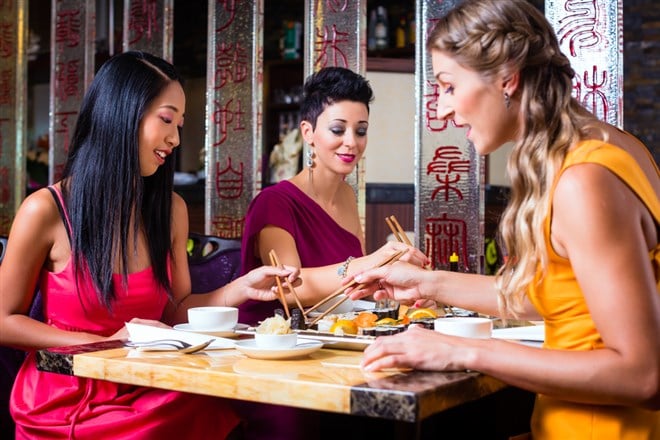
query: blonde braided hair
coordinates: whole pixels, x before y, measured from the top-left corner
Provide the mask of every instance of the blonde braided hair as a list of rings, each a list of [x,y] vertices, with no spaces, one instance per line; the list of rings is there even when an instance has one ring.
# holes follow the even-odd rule
[[[499,231],[503,245],[508,253],[508,259],[496,274],[501,312],[515,316],[522,311],[523,298],[539,267],[544,273],[547,265],[547,253],[544,242],[544,220],[549,212],[549,191],[570,147],[584,137],[588,122],[596,120],[571,96],[574,73],[566,56],[561,53],[557,39],[550,25],[542,14],[526,0],[468,0],[455,8],[437,22],[427,41],[427,50],[446,53],[464,67],[476,71],[486,81],[491,81],[498,76],[505,77],[519,71],[520,112],[523,117],[523,126],[508,161],[507,170],[511,180],[511,198],[503,214]]]

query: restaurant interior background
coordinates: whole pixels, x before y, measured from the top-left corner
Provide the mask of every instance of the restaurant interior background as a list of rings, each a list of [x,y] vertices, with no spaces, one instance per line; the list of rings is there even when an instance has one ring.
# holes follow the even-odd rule
[[[375,90],[375,99],[371,107],[369,141],[366,154],[367,216],[367,250],[372,251],[382,243],[389,232],[383,221],[369,221],[394,214],[408,231],[413,229],[414,165],[414,47],[409,37],[414,25],[414,0],[367,0],[368,28],[374,23],[373,17],[379,6],[385,7],[387,20],[388,38],[384,46],[368,50],[366,76]],[[624,128],[639,137],[651,150],[658,162],[660,158],[657,129],[660,111],[660,3],[655,0],[624,0],[623,5],[624,45]],[[304,22],[304,0],[264,0],[264,128],[263,132],[264,186],[271,183],[268,161],[270,153],[288,126],[296,122],[297,98],[303,79],[302,48],[285,51],[280,47],[288,28],[295,36],[296,26]],[[203,169],[200,153],[204,145],[207,0],[174,0],[174,37],[173,62],[186,79],[187,110],[181,146],[178,150],[178,170],[194,174]],[[29,1],[30,55],[28,66],[28,171],[32,188],[44,183],[48,127],[50,52],[50,8],[44,7],[45,1]],[[114,45],[114,53],[121,50],[123,0],[97,0],[97,41],[96,68],[109,57]],[[506,198],[507,181],[505,173],[506,148],[487,158],[486,237],[491,236]],[[176,187],[189,203],[191,231],[204,231],[203,180]],[[108,33],[108,15],[114,10],[114,31]],[[529,0],[543,11],[543,0]]]

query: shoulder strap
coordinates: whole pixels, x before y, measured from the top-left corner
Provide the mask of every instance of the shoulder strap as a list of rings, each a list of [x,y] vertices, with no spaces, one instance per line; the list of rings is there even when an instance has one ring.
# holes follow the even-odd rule
[[[62,220],[65,226],[70,245],[72,245],[72,235],[71,226],[67,215],[64,209],[63,202],[61,198],[61,194],[52,186],[47,187],[51,193],[54,199],[56,204]]]

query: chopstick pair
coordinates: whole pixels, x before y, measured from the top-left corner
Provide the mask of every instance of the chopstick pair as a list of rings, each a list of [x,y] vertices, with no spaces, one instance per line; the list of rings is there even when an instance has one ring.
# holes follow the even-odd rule
[[[397,241],[402,242],[412,247],[412,244],[408,237],[408,236],[394,215],[390,216],[385,218],[386,223],[390,228],[393,234]]]
[[[397,241],[402,242],[410,246],[413,246],[406,233],[401,226],[394,215],[385,218],[386,223],[390,228],[393,234]],[[454,314],[451,306],[443,304],[442,307],[446,315],[447,314]],[[431,270],[432,268],[429,264],[423,267],[427,270]]]
[[[358,284],[354,278],[352,281],[342,286],[330,294],[306,311],[307,314],[343,293],[348,288]],[[309,325],[310,326],[314,325],[346,301],[350,297],[346,296],[338,301],[314,319]],[[396,261],[406,252],[400,251],[391,255],[375,266],[373,268],[381,267]],[[366,286],[366,283],[360,283],[356,289],[358,290]]]
[[[291,317],[285,296],[284,291],[280,277],[276,277],[276,281],[281,302],[284,308],[287,318]],[[289,282],[288,277],[284,277],[284,280],[289,290],[292,294],[304,318],[306,317],[306,313],[303,308],[301,304],[300,300],[292,284]],[[280,262],[274,249],[269,250],[269,257],[272,265],[281,269],[283,266]]]

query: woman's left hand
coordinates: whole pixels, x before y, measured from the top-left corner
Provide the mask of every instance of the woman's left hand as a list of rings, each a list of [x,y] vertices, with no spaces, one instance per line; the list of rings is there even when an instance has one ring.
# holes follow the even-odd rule
[[[380,337],[373,343],[365,349],[361,367],[368,371],[376,371],[391,368],[410,368],[419,370],[456,371],[467,369],[462,360],[470,348],[465,343],[465,338],[446,335],[417,326],[412,326],[406,331],[395,335]]]

